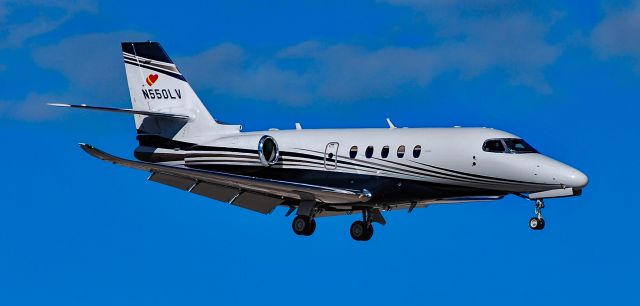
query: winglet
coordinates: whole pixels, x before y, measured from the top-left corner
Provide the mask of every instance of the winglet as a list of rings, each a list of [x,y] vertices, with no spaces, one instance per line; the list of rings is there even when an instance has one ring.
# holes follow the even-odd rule
[[[87,153],[92,156],[99,159],[103,160],[107,160],[110,155],[96,148],[89,144],[85,143],[79,143],[80,148]]]
[[[296,122],[295,125],[296,130],[302,130],[301,124]]]

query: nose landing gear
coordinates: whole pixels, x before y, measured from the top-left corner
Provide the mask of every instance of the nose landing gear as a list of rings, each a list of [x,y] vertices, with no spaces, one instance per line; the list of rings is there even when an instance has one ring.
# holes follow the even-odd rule
[[[531,218],[529,221],[529,227],[533,230],[542,230],[545,226],[545,222],[542,215],[542,209],[545,207],[542,199],[537,199],[536,202],[535,207],[535,211],[536,217]]]

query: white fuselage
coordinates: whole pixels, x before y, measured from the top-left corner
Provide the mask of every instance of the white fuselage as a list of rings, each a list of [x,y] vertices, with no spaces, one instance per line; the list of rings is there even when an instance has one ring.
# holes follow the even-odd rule
[[[192,150],[184,153],[183,165],[193,167],[209,167],[224,166],[227,171],[232,167],[239,169],[244,167],[258,170],[268,168],[272,174],[289,170],[321,172],[336,177],[340,174],[348,180],[348,175],[415,181],[451,186],[466,187],[508,193],[527,193],[566,188],[580,189],[587,184],[587,177],[576,169],[538,153],[500,153],[483,151],[483,143],[489,139],[520,138],[512,134],[489,128],[378,128],[368,129],[275,130],[240,133],[219,137],[199,144],[204,147],[220,148],[225,154],[209,154],[205,151]],[[277,142],[279,162],[272,165],[262,163],[257,153],[258,141],[267,134]],[[154,154],[175,154],[182,151],[155,149]],[[404,147],[404,154],[397,154],[400,147]],[[382,155],[384,147],[388,147],[388,154]],[[240,153],[236,149],[247,150]],[[358,151],[353,154],[354,146]]]

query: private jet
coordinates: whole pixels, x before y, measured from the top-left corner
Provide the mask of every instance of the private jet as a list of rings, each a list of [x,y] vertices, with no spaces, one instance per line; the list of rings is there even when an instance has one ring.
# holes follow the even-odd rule
[[[574,168],[541,154],[523,139],[513,134],[490,128],[398,128],[387,118],[388,128],[339,129],[305,129],[297,122],[294,129],[242,132],[241,125],[226,124],[213,118],[180,71],[158,42],[125,42],[121,44],[132,109],[52,103],[52,106],[130,114],[134,116],[139,146],[134,151],[135,160],[120,158],[83,143],[79,146],[93,157],[118,165],[150,172],[148,180],[268,215],[278,206],[287,207],[286,217],[296,212],[291,227],[297,235],[308,236],[314,234],[318,217],[356,214],[359,218],[350,226],[350,236],[357,241],[368,241],[374,233],[373,223],[386,224],[383,212],[404,209],[410,213],[415,209],[441,204],[494,201],[509,195],[516,195],[532,202],[536,213],[529,221],[529,228],[539,231],[546,226],[542,214],[545,199],[580,195],[588,182],[587,176]]]

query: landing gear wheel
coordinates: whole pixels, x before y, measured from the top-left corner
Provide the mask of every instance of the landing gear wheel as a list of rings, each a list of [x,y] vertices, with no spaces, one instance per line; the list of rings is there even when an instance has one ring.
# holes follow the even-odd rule
[[[315,231],[316,227],[316,223],[315,219],[311,219],[310,226],[307,232],[306,231],[306,236],[308,236],[312,235]]]
[[[534,217],[530,219],[529,223],[529,227],[534,230],[541,230],[545,227],[545,223],[544,219],[536,217]]]
[[[361,241],[369,241],[372,237],[374,233],[374,230],[373,225],[369,224],[367,227],[366,235],[363,237]]]
[[[535,217],[534,217],[529,220],[529,226],[531,229],[536,230],[538,226],[538,219]]]
[[[313,219],[308,216],[296,216],[293,221],[292,226],[293,231],[298,235],[309,236],[314,232],[316,227],[316,223],[314,219]]]
[[[543,201],[542,199],[538,199],[535,203],[535,211],[536,217],[531,218],[529,222],[529,227],[534,230],[542,230],[545,226],[545,222],[542,215],[542,210],[545,206]]]
[[[363,221],[357,221],[353,222],[350,228],[350,234],[353,239],[360,242],[365,235],[366,233],[366,223]]]
[[[373,226],[363,221],[356,221],[351,225],[350,230],[350,234],[353,239],[357,241],[366,241],[370,240],[373,235]]]

